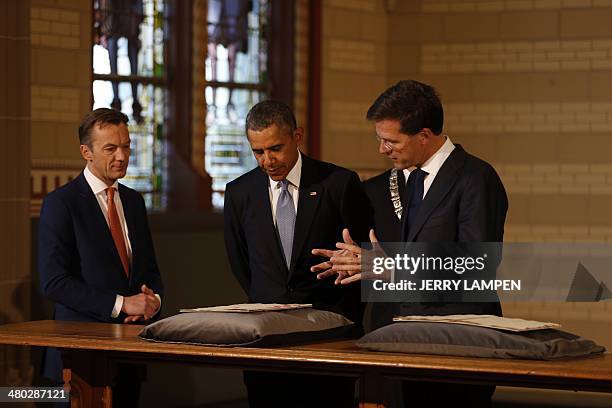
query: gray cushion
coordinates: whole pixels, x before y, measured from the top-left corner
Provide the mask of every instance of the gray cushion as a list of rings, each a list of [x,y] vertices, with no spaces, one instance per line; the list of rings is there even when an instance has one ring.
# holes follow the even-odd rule
[[[358,340],[357,345],[368,350],[406,353],[482,357],[507,359],[512,358],[547,360],[569,357],[581,357],[605,352],[605,348],[591,341],[563,331],[552,329],[515,333],[480,327],[456,324],[421,322],[399,322],[377,329]]]
[[[326,339],[348,335],[354,328],[354,324],[343,316],[332,312],[313,309],[299,309],[287,311],[250,313],[201,312],[183,313],[160,320],[145,327],[139,335],[146,340],[221,346],[264,346],[280,344],[286,345]]]

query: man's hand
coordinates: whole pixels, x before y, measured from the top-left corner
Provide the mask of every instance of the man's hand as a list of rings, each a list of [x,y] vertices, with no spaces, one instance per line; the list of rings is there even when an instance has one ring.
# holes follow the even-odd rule
[[[337,275],[335,284],[347,284],[361,279],[361,248],[355,243],[351,237],[348,229],[343,229],[343,237],[344,243],[336,243],[337,250],[317,249],[312,250],[313,254],[329,258],[329,260],[313,266],[311,272],[318,272],[317,278],[322,279],[333,275]],[[375,237],[372,229],[370,232],[370,238]]]
[[[362,256],[362,250],[352,239],[348,229],[343,229],[343,237],[344,243],[336,243],[337,250],[317,249],[312,250],[313,254],[329,258],[329,260],[310,267],[312,272],[318,272],[317,278],[322,279],[333,275],[337,275],[335,283],[345,285],[361,280],[366,276],[372,275],[371,273],[364,275],[361,264]],[[386,257],[375,234],[374,230],[370,230],[369,237],[372,244],[372,250],[374,254],[379,254]]]
[[[352,252],[358,249],[359,253],[359,268],[345,268],[347,275],[340,280],[340,284],[345,285],[362,280],[364,276],[366,276],[362,270],[361,259],[361,248],[354,243],[348,243],[345,238],[345,243],[339,243],[336,245],[339,249],[344,250],[348,250]],[[380,246],[377,238],[373,229],[371,229],[369,233],[370,241],[372,245],[372,250],[375,253],[379,252],[383,252]],[[369,275],[371,277],[371,271]],[[341,263],[344,259],[340,261]]]
[[[153,291],[144,284],[141,287],[141,292],[140,294],[127,297],[124,297],[123,305],[121,310],[128,315],[124,320],[124,323],[133,323],[142,320],[147,321],[156,314],[160,306],[160,303]]]

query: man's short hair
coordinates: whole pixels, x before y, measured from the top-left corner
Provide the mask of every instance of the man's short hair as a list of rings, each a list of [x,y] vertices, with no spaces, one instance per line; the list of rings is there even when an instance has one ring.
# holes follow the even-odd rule
[[[442,133],[444,117],[442,105],[436,90],[429,85],[412,80],[403,80],[384,91],[369,108],[366,116],[367,120],[378,122],[384,120],[399,120],[401,127],[400,131],[405,134],[414,135],[424,128],[428,128],[436,135]]]
[[[296,119],[290,107],[283,102],[276,100],[267,100],[258,103],[251,108],[246,117],[245,130],[248,137],[248,130],[259,131],[266,129],[274,124],[275,124],[280,128],[288,131],[293,134],[297,127]]]
[[[78,134],[79,132],[79,140],[81,145],[86,145],[91,148],[91,130],[97,125],[102,128],[109,124],[118,125],[122,123],[127,125],[128,121],[128,116],[118,110],[107,108],[98,108],[87,114],[83,119],[79,127]]]

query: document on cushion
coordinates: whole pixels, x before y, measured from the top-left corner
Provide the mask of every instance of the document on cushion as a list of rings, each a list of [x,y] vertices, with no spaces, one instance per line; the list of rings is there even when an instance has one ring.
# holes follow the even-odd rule
[[[219,306],[206,307],[189,309],[180,309],[180,313],[197,312],[229,312],[248,313],[272,311],[279,311],[299,309],[312,308],[312,304],[273,304],[251,303],[246,304],[238,304]]]
[[[561,327],[560,324],[549,322],[543,322],[514,318],[502,317],[491,315],[475,315],[467,314],[465,315],[429,316],[396,316],[393,320],[397,322],[407,322],[412,321],[450,323],[476,326],[515,332],[522,332],[547,329],[556,329]]]

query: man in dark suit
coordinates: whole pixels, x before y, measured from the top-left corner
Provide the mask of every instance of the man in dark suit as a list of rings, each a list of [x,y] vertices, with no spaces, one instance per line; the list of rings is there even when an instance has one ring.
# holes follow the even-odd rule
[[[254,106],[247,115],[246,124],[247,137],[259,166],[227,185],[225,196],[225,240],[228,257],[233,272],[251,302],[272,303],[312,303],[314,307],[341,313],[360,326],[362,315],[359,288],[336,286],[325,280],[317,280],[309,269],[321,259],[310,254],[312,248],[331,245],[340,240],[343,228],[351,228],[357,238],[366,239],[370,221],[370,210],[356,174],[346,169],[306,157],[297,148],[303,136],[303,129],[297,127],[294,115],[288,106],[279,101],[263,101]],[[319,376],[245,372],[245,381],[251,406],[353,406],[354,380],[338,377],[332,378]]]
[[[431,86],[415,81],[401,81],[380,95],[368,110],[367,119],[374,122],[379,143],[379,152],[391,159],[397,172],[402,172],[407,180],[404,190],[399,182],[401,222],[396,217],[393,195],[385,181],[389,172],[375,178],[365,186],[375,211],[375,229],[382,232],[381,238],[409,242],[435,243],[440,242],[502,242],[507,205],[506,193],[499,177],[489,164],[465,151],[460,145],[454,145],[443,132],[443,107],[435,91]],[[488,406],[494,387],[460,386],[404,382],[405,405],[419,406],[423,404],[434,406],[451,404],[461,398],[471,406]],[[422,303],[374,304],[372,318],[375,328],[390,323],[394,315],[502,314],[498,302],[477,303],[437,302]],[[350,239],[350,235],[345,231],[345,243],[339,245],[340,250],[333,253],[318,250],[314,252],[335,257],[313,268],[322,278],[337,274],[341,283],[347,284],[361,279],[360,250]],[[376,236],[371,232],[372,240],[377,241]]]
[[[139,193],[116,181],[126,175],[130,154],[130,141],[125,114],[111,109],[101,108],[87,114],[79,128],[80,151],[86,162],[85,170],[73,180],[45,197],[40,214],[38,264],[43,293],[55,304],[54,319],[90,322],[132,323],[148,321],[159,312],[163,287],[156,261],[143,198]],[[144,367],[130,365],[120,367],[117,378],[117,386],[113,388],[113,400],[120,404],[137,404],[140,383],[144,374]],[[59,383],[63,382],[61,355],[56,349],[46,349],[43,371],[45,376]]]

